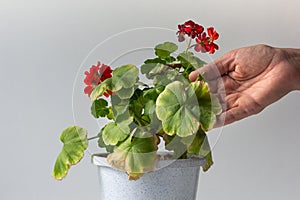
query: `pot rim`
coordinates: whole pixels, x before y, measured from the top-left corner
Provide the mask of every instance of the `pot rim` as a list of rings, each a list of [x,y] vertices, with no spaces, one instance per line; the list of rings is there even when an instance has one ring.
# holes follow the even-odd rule
[[[195,156],[191,156],[191,158],[185,159],[170,159],[171,156],[172,158],[172,153],[168,152],[158,152],[157,154],[159,158],[158,159],[157,163],[156,170],[167,167],[170,168],[181,168],[196,167],[200,167],[206,165],[206,161],[205,157]],[[94,165],[98,166],[111,168],[115,169],[117,169],[110,165],[109,165],[106,158],[109,153],[101,153],[97,154],[93,154],[92,157],[91,161]]]

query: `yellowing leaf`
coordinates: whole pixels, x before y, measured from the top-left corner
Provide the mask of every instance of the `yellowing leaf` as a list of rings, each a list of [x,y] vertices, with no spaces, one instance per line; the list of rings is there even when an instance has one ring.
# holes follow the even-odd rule
[[[88,145],[87,137],[87,133],[86,130],[77,126],[71,126],[64,130],[61,135],[60,139],[64,145],[62,150],[58,157],[57,158],[52,175],[55,179],[61,180],[62,179],[67,175],[68,171],[71,166],[76,164],[81,160]]]
[[[157,156],[156,158],[157,145],[156,141],[154,137],[129,137],[124,141],[119,146],[115,147],[114,153],[108,155],[108,163],[120,170],[127,172],[130,180],[136,180],[140,178],[144,173],[149,172],[154,170],[156,166],[156,162]]]

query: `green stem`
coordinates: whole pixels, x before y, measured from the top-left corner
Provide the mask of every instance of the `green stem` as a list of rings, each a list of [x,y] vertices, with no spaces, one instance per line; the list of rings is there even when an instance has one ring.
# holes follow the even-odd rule
[[[196,44],[194,44],[190,46],[189,49],[190,49],[196,46]]]
[[[88,137],[88,141],[99,138],[98,134],[97,136],[96,136],[89,138]]]
[[[186,54],[188,51],[188,50],[190,47],[192,40],[192,38],[190,38],[187,44],[187,46],[185,52]]]

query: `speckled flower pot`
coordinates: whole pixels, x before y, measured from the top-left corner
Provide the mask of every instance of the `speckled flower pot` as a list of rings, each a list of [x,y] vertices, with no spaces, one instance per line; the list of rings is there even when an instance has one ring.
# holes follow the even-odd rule
[[[136,181],[129,181],[127,174],[112,167],[106,162],[106,154],[94,155],[92,159],[93,164],[97,165],[98,169],[100,185],[100,196],[99,200],[172,200],[195,200],[197,191],[198,182],[200,167],[205,164],[205,159],[192,159],[170,160],[159,160],[157,166],[157,170],[146,174]]]

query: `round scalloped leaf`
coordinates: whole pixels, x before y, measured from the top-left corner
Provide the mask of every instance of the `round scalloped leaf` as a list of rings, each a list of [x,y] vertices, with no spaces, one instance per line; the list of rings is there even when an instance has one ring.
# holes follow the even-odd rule
[[[92,105],[91,108],[91,113],[95,118],[104,117],[109,114],[109,108],[106,106],[108,105],[107,101],[101,98],[96,100],[95,100]]]
[[[172,135],[176,134],[179,136],[184,137],[195,134],[199,128],[200,124],[199,120],[200,116],[199,107],[196,97],[191,90],[194,90],[190,87],[185,87],[183,83],[178,81],[176,81],[166,86],[165,90],[158,96],[156,103],[157,104],[156,109],[157,116],[162,122],[163,129],[167,134]]]
[[[80,127],[76,126],[72,126],[67,128],[61,133],[60,139],[64,145],[63,146],[62,150],[57,158],[52,175],[55,179],[60,180],[64,178],[67,174],[69,169],[71,166],[76,164],[81,160],[88,145],[87,135],[87,131],[84,129]]]
[[[174,52],[178,49],[178,46],[176,44],[169,42],[165,42],[165,43],[157,45],[155,48],[155,53],[159,58],[164,59],[170,57],[170,54]]]
[[[156,140],[152,137],[142,137],[138,138],[138,137],[133,138],[129,136],[125,141],[115,148],[114,153],[110,154],[107,159],[108,163],[120,170],[127,172],[130,180],[136,180],[140,178],[144,173],[149,172],[154,170],[156,166],[156,157],[157,145]]]
[[[102,136],[103,140],[106,145],[116,145],[117,143],[122,141],[126,139],[130,133],[130,129],[129,126],[133,120],[132,117],[131,117],[124,120],[119,123],[111,122],[105,125],[105,126],[102,130]]]
[[[114,89],[114,91],[117,91],[123,88],[129,88],[134,87],[134,86],[138,79],[138,74],[139,72],[136,66],[129,64],[118,67],[114,70],[112,74],[112,82]]]

